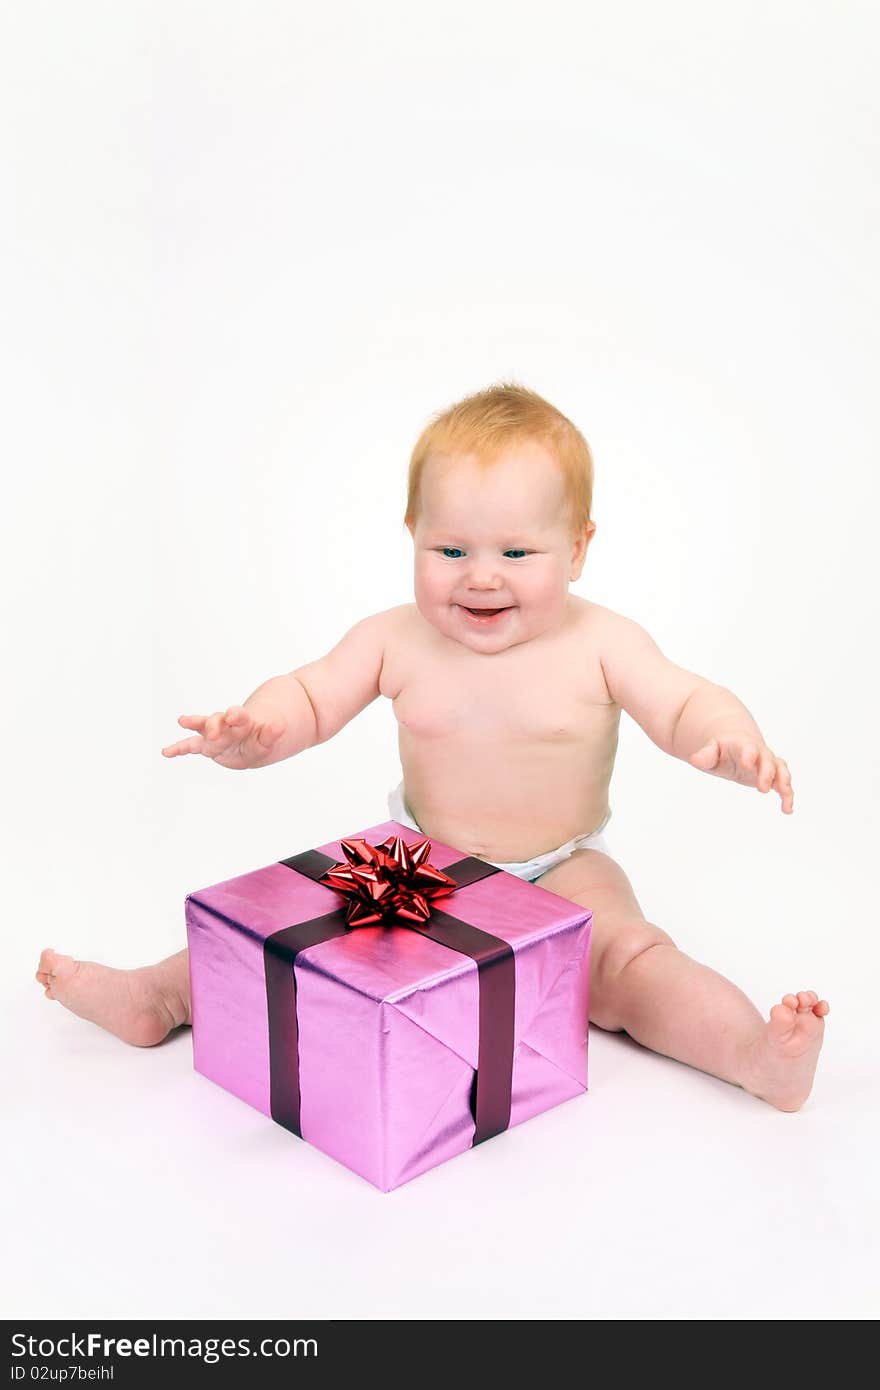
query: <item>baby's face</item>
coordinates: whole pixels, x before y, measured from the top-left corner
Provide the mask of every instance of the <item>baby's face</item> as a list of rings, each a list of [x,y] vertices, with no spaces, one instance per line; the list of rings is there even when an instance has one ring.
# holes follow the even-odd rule
[[[579,577],[593,528],[592,523],[573,541],[564,509],[563,479],[558,463],[541,444],[529,441],[510,447],[483,471],[472,455],[430,458],[421,477],[421,512],[413,534],[415,553],[415,600],[422,615],[444,635],[478,652],[494,654],[559,626],[564,619],[569,581]],[[495,617],[485,611],[502,609]]]

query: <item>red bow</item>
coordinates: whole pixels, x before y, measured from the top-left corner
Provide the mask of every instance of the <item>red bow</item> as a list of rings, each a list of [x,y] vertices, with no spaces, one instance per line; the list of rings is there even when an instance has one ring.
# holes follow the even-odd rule
[[[387,918],[422,923],[430,917],[432,900],[447,896],[459,886],[456,881],[428,862],[433,843],[426,837],[409,846],[401,837],[390,836],[377,847],[360,838],[340,841],[347,862],[335,863],[318,881],[351,899],[348,906],[346,924],[350,927],[371,926]]]

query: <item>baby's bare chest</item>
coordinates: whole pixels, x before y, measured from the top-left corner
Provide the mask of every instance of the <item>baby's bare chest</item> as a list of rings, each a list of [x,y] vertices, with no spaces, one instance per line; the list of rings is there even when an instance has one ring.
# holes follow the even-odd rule
[[[431,650],[409,652],[398,665],[398,689],[392,695],[394,712],[399,725],[413,737],[431,740],[545,742],[579,742],[588,739],[613,706],[597,659],[594,666],[586,653],[578,660],[564,650],[532,654],[514,649],[500,658],[477,661],[440,659]]]

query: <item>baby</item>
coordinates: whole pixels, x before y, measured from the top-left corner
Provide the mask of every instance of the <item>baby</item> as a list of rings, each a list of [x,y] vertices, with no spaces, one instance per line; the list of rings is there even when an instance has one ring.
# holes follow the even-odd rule
[[[630,882],[603,840],[621,709],[626,710],[661,749],[705,772],[779,795],[783,813],[793,812],[793,792],[787,764],[771,751],[747,709],[731,692],[668,661],[639,624],[568,591],[581,575],[591,537],[592,459],[586,440],[568,419],[534,392],[515,384],[502,384],[467,398],[434,418],[416,443],[410,466],[406,521],[415,550],[415,601],[360,620],[325,657],[263,683],[240,707],[178,719],[191,735],[161,750],[166,758],[201,753],[227,769],[246,769],[278,762],[331,738],[381,693],[393,702],[404,782],[388,796],[391,818],[593,910],[590,1001],[592,1022],[739,1086],[781,1110],[796,1111],[810,1092],[829,1005],[810,990],[784,995],[767,1022],[737,986],[680,951],[665,930],[645,919]],[[36,976],[47,995],[133,1044],[149,1047],[191,1020],[187,951],[152,966],[124,972],[44,950]]]

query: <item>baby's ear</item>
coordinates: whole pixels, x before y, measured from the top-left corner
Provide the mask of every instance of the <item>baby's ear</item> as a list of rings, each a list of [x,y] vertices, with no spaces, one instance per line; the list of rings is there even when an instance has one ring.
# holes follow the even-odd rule
[[[596,533],[596,521],[584,521],[578,528],[577,535],[571,543],[571,564],[584,563],[585,558],[589,544]]]
[[[592,520],[582,524],[572,544],[571,571],[570,582],[578,579],[582,571],[589,545],[595,533],[596,525]]]

